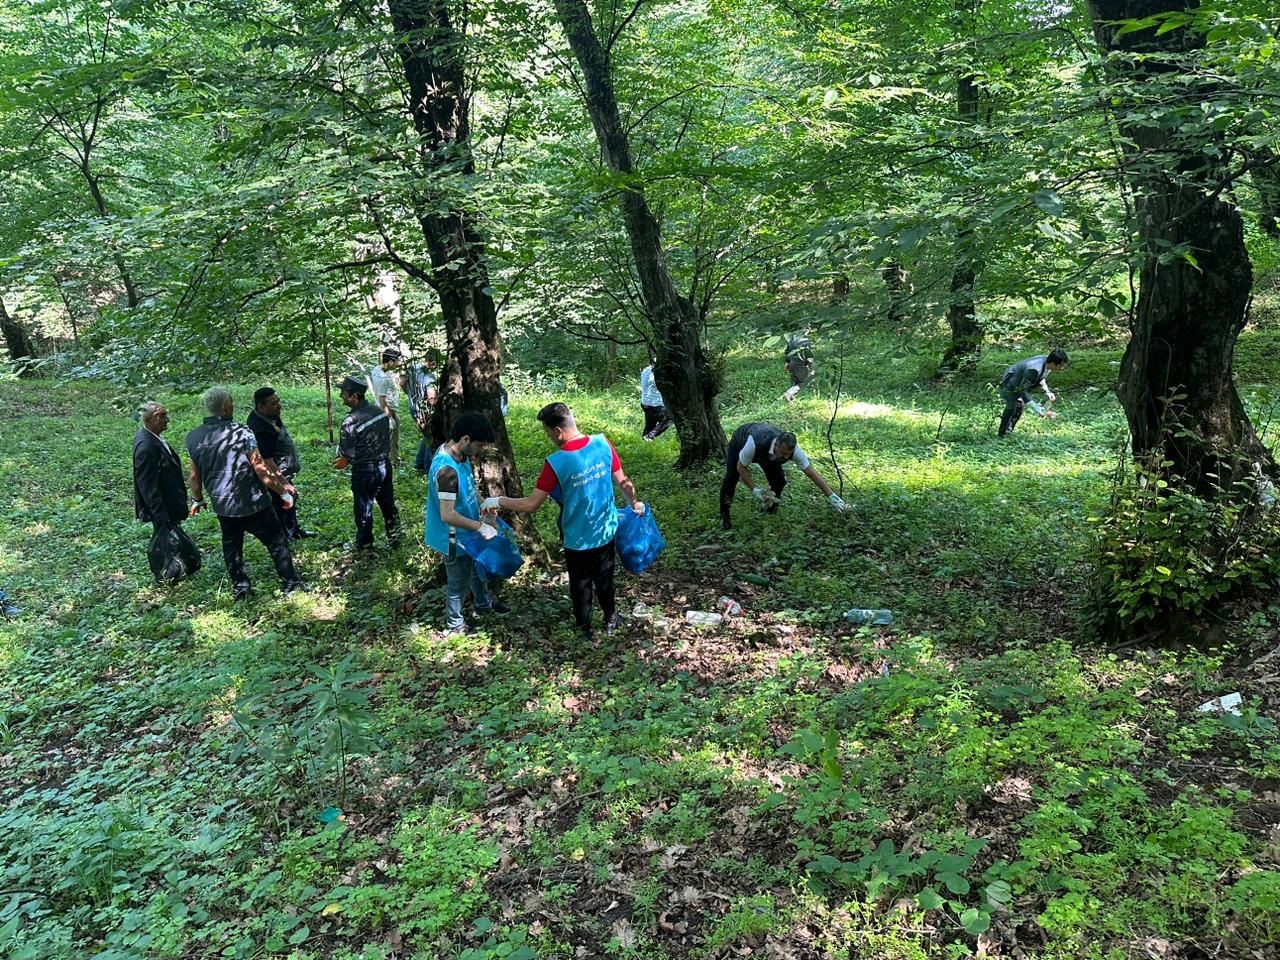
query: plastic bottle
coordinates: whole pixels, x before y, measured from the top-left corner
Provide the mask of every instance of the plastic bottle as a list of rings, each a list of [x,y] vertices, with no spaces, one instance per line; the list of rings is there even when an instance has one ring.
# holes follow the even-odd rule
[[[741,616],[744,610],[738,602],[727,596],[721,596],[718,601],[718,609],[724,616],[729,617]]]
[[[889,625],[893,623],[893,614],[891,610],[883,609],[854,608],[846,612],[845,619],[854,624]]]
[[[720,614],[716,613],[692,610],[686,612],[685,618],[688,623],[698,626],[718,626],[722,623],[724,618]]]

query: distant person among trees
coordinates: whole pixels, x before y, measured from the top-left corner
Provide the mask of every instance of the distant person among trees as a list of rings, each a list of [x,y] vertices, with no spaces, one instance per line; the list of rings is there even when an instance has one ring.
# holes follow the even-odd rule
[[[813,379],[816,365],[813,350],[813,344],[807,330],[790,335],[784,354],[785,367],[790,377],[791,387],[782,395],[787,402],[793,401],[801,390]]]
[[[274,510],[270,494],[275,492],[289,506],[295,491],[278,470],[268,464],[261,455],[252,430],[231,420],[234,412],[232,396],[224,387],[212,387],[203,394],[207,415],[201,425],[187,435],[186,442],[191,462],[189,480],[193,499],[189,515],[194,516],[205,506],[206,493],[220,526],[224,561],[232,584],[234,601],[248,598],[253,590],[242,556],[245,533],[253,535],[267,548],[286,594],[304,587],[294,567],[288,538]]]
[[[398,372],[402,355],[397,349],[389,348],[382,351],[380,364],[372,369],[370,385],[377,403],[390,422],[390,438],[389,457],[392,462],[398,464],[400,460],[399,449],[399,406],[400,376]]]
[[[288,483],[296,486],[296,478],[301,470],[301,460],[296,444],[282,421],[282,402],[275,390],[269,386],[260,388],[254,392],[254,409],[247,418],[246,425],[253,431],[261,455],[269,464],[280,472]],[[302,528],[298,519],[297,498],[295,493],[293,506],[287,509],[282,498],[273,492],[272,502],[282,526],[292,540],[314,537],[314,533]]]
[[[662,396],[656,384],[653,368],[654,362],[652,356],[647,366],[641,371],[640,382],[641,404],[645,419],[645,424],[642,436],[645,441],[653,441],[670,427],[673,421],[666,407]]]
[[[438,377],[427,364],[438,366],[438,352],[429,351],[425,362],[410,362],[405,370],[406,392],[410,414],[420,434],[420,439],[415,456],[414,468],[421,475],[425,475],[431,460],[432,452],[430,446],[430,421],[438,396]]]
[[[471,458],[497,439],[493,428],[485,416],[477,412],[464,412],[456,418],[450,429],[449,439],[437,449],[430,466],[425,514],[424,537],[427,547],[445,556],[446,585],[445,596],[445,630],[456,633],[467,628],[462,609],[468,590],[473,596],[477,616],[508,612],[509,608],[491,596],[487,582],[471,558],[457,542],[457,529],[478,532],[486,541],[497,535],[496,527],[481,519],[480,505]]]
[[[784,463],[792,462],[819,488],[833,508],[839,512],[847,511],[848,506],[839,495],[833,492],[825,480],[812,465],[808,457],[798,446],[796,435],[769,423],[754,422],[741,425],[735,430],[730,440],[726,463],[726,473],[720,490],[720,508],[722,529],[732,529],[730,511],[738,482],[744,484],[767,513],[776,513],[786,480],[783,470]],[[768,487],[756,486],[751,469],[752,463],[761,466]]]
[[[148,559],[153,575],[161,582],[174,582],[194,573],[200,566],[199,553],[193,542],[181,530],[181,525],[188,515],[187,492],[180,457],[162,436],[169,424],[169,413],[163,405],[153,400],[141,404],[139,412],[142,425],[135,435],[132,448],[135,504],[135,513],[138,520],[153,523],[153,534],[148,550]]]
[[[584,641],[592,638],[591,614],[594,595],[599,601],[606,633],[611,636],[618,627],[614,586],[615,544],[618,516],[613,489],[615,482],[633,511],[642,515],[645,510],[610,441],[602,434],[588,436],[580,432],[572,411],[565,403],[546,404],[537,415],[546,436],[558,449],[547,458],[533,493],[518,499],[501,496],[486,498],[481,505],[482,512],[506,509],[521,513],[533,513],[550,497],[561,505],[559,524],[563,540],[575,622]]]
[[[999,393],[1005,405],[998,432],[998,437],[1004,437],[1012,432],[1027,406],[1042,417],[1053,419],[1056,414],[1032,400],[1029,391],[1037,387],[1043,390],[1049,403],[1056,401],[1056,394],[1049,388],[1048,375],[1066,368],[1069,361],[1066,352],[1061,349],[1055,349],[1051,353],[1028,358],[1011,365],[1004,372],[999,383]]]
[[[339,386],[341,402],[351,410],[341,424],[337,456],[334,465],[337,469],[351,468],[351,484],[356,537],[352,546],[357,551],[370,549],[374,546],[373,527],[373,507],[376,502],[382,514],[387,541],[393,548],[398,545],[400,522],[394,495],[393,470],[390,460],[391,421],[388,415],[366,399],[368,384],[358,376],[347,376]]]

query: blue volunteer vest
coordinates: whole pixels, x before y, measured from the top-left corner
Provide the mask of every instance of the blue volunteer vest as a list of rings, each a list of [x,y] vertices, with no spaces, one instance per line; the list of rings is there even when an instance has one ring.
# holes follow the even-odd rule
[[[458,475],[458,493],[454,508],[458,514],[477,521],[480,517],[479,502],[475,486],[472,464],[469,460],[458,462],[442,447],[437,451],[430,464],[427,501],[425,507],[424,541],[428,547],[448,556],[450,535],[453,528],[442,520],[438,493],[437,474],[443,467],[452,467]]]
[[[612,473],[612,451],[604,435],[593,435],[585,446],[575,451],[560,450],[546,458],[559,482],[561,510],[560,524],[566,549],[589,550],[604,546],[614,538],[618,523],[618,514],[614,499]]]

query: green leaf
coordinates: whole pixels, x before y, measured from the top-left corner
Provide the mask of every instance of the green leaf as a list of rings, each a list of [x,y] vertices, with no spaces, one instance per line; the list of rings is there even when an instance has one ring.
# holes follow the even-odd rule
[[[917,902],[921,908],[927,911],[938,909],[944,905],[945,901],[943,897],[935,890],[931,887],[926,887],[916,897]]]
[[[989,913],[973,908],[969,908],[961,915],[960,920],[966,932],[974,936],[981,934],[990,928],[991,922]]]

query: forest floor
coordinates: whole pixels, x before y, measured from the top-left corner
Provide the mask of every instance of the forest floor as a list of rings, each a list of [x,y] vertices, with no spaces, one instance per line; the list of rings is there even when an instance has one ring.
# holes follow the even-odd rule
[[[871,334],[851,345],[828,451],[837,364],[825,363],[819,387],[786,406],[781,363],[733,351],[722,406],[725,426],[766,418],[794,429],[820,471],[842,489],[853,510],[838,516],[793,468],[780,514],[760,515],[740,491],[731,534],[717,529],[718,470],[690,479],[673,474],[674,433],[646,445],[634,385],[566,394],[587,431],[607,430],[671,546],[652,572],[619,581],[626,630],[586,645],[570,629],[566,590],[557,570],[525,569],[503,592],[513,611],[471,637],[441,634],[441,567],[420,545],[423,484],[407,469],[396,478],[410,543],[354,562],[341,549],[351,535],[349,490],[332,470],[320,390],[282,387],[285,420],[302,444],[301,519],[322,534],[296,551],[313,594],[278,597],[265,552],[251,540],[245,551],[260,597],[233,605],[211,516],[187,523],[206,560],[196,579],[168,590],[152,585],[144,557],[149,530],[132,519],[130,399],[87,383],[0,383],[0,585],[24,611],[0,627],[0,954],[18,958],[302,958],[863,957],[1271,957],[1280,932],[1280,658],[1275,657],[1280,604],[1255,600],[1232,610],[1212,650],[1101,649],[1082,629],[1091,513],[1105,505],[1124,426],[1112,393],[1119,351],[1073,349],[1074,364],[1057,379],[1059,421],[1026,417],[1011,440],[994,438],[999,405],[988,383],[1025,350],[991,350],[972,381],[929,385],[887,336]],[[527,484],[549,450],[532,416],[552,391],[517,382],[509,420]],[[1238,368],[1245,392],[1276,379],[1279,331],[1246,332]],[[686,610],[713,610],[721,594],[741,602],[744,614],[710,630],[684,623]],[[200,421],[197,397],[160,396],[172,409],[174,446]],[[891,607],[893,626],[856,628],[840,616],[849,607]],[[1245,694],[1241,717],[1198,712],[1197,704],[1234,690]],[[253,384],[234,389],[241,419]],[[554,539],[550,508],[537,526]]]

